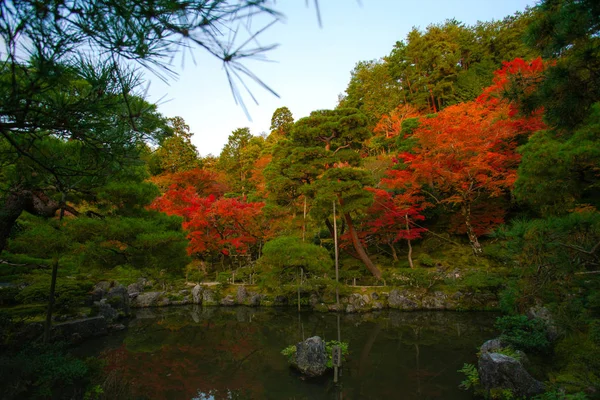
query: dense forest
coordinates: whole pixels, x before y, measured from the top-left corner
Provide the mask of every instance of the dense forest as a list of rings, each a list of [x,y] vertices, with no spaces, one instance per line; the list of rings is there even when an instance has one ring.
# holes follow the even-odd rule
[[[341,310],[337,296],[347,297],[360,287],[401,288],[418,293],[491,294],[493,299],[464,309],[499,309],[505,314],[498,327],[519,346],[551,362],[544,372],[548,391],[543,399],[598,398],[600,389],[600,134],[600,4],[592,0],[544,0],[532,8],[500,20],[467,25],[452,19],[412,31],[379,59],[358,61],[335,110],[317,110],[298,120],[286,106],[273,111],[269,134],[256,135],[243,126],[232,132],[220,155],[202,157],[192,142],[193,133],[182,117],[161,115],[140,93],[143,82],[135,63],[159,69],[182,37],[229,62],[229,69],[242,68],[235,54],[220,54],[218,41],[202,18],[216,20],[242,12],[275,13],[260,1],[222,2],[210,10],[198,2],[157,1],[143,5],[131,0],[41,3],[15,0],[0,5],[0,30],[4,48],[0,70],[0,305],[1,369],[17,377],[11,393],[51,397],[54,388],[73,380],[88,386],[86,398],[101,398],[100,372],[47,343],[52,323],[98,313],[86,300],[98,281],[115,281],[128,286],[142,278],[158,290],[171,293],[197,283],[219,283],[224,296],[241,283],[262,294],[264,306],[285,298],[285,304]],[[536,335],[540,321],[558,332],[551,341]],[[33,322],[44,323],[40,341],[28,327]],[[30,341],[44,360],[31,362]],[[531,311],[544,309],[547,318],[531,318]],[[88,48],[98,50],[99,58],[89,57]],[[60,371],[53,362],[72,366]],[[181,20],[182,12],[196,17]]]

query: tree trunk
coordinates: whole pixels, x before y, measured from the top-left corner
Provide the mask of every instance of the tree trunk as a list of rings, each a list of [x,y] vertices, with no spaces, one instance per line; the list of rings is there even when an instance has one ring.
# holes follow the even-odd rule
[[[19,196],[15,193],[9,193],[4,201],[4,205],[0,211],[0,253],[5,248],[7,240],[14,225],[24,208],[25,199],[23,196]]]
[[[471,207],[470,203],[467,203],[462,206],[462,213],[465,219],[465,223],[469,240],[474,254],[476,256],[480,256],[483,252],[482,248],[479,242],[476,234],[471,224]]]
[[[367,254],[359,240],[356,230],[354,228],[351,217],[348,213],[343,213],[345,219],[348,227],[348,230],[351,236],[353,245],[356,252],[369,271],[378,279],[381,279],[381,271],[374,264],[370,259]]]
[[[414,268],[414,266],[412,258],[412,249],[411,240],[409,239],[407,239],[408,247],[408,260],[410,268]],[[405,217],[406,221],[406,229],[409,234],[410,234],[410,228],[408,215],[406,213]]]
[[[302,235],[302,239],[303,243],[305,241],[306,227],[307,206],[307,200],[306,195],[304,195],[304,199],[303,216]]]
[[[334,228],[331,222],[326,218],[325,219],[325,223],[329,231],[332,238],[335,237]],[[358,260],[362,261],[360,257],[355,253],[346,248],[342,248],[341,250],[348,255]],[[343,235],[344,229],[342,228],[337,236],[339,237]],[[345,226],[345,223],[343,219],[342,222],[344,222],[343,226]]]
[[[396,250],[394,245],[392,241],[389,241],[388,244],[392,253],[392,256],[394,261],[398,261],[397,251]]]
[[[57,277],[58,263],[58,256],[53,261],[51,281],[47,312],[44,327],[44,343],[48,343],[50,339],[50,332],[54,301],[55,295],[55,289]]]
[[[7,240],[14,224],[24,210],[34,215],[46,218],[54,217],[56,213],[61,207],[72,214],[79,215],[79,212],[73,208],[64,204],[64,201],[58,202],[50,198],[41,191],[37,190],[19,189],[12,189],[4,200],[4,205],[0,211],[0,252],[5,248]]]

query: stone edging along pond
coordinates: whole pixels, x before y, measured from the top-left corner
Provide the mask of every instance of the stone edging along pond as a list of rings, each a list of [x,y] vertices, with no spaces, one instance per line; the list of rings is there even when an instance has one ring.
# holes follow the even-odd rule
[[[217,283],[201,284],[188,284],[190,288],[173,291],[154,291],[149,288],[145,279],[141,278],[137,282],[126,287],[116,282],[103,281],[95,285],[91,295],[92,301],[98,312],[110,321],[115,319],[120,315],[129,315],[129,308],[161,307],[182,305],[225,306],[243,305],[248,306],[297,306],[295,295],[290,298],[284,296],[261,293],[257,286],[231,285],[222,285]],[[316,293],[311,293],[306,299],[306,292],[303,306],[309,306],[314,310],[319,312],[340,311],[349,313],[356,312],[365,312],[390,308],[409,311],[426,310],[497,310],[499,301],[495,293],[488,292],[469,293],[457,291],[450,293],[439,291],[431,291],[421,288],[397,288],[386,286],[349,286],[345,291],[351,293],[340,296],[340,309],[335,305],[335,300],[322,298]]]
[[[115,281],[103,281],[96,284],[90,294],[87,303],[92,305],[92,313],[86,318],[67,321],[53,325],[53,339],[77,342],[88,337],[103,335],[111,331],[125,329],[124,325],[118,322],[120,318],[130,316],[132,308],[166,307],[183,305],[214,306],[228,307],[233,306],[267,307],[280,306],[297,307],[295,294],[290,298],[280,295],[261,293],[259,287],[229,284],[223,285],[217,283],[199,284],[191,284],[188,289],[182,289],[174,291],[156,291],[141,277],[137,282],[126,287]],[[495,293],[481,292],[476,293],[455,291],[451,293],[415,288],[398,288],[386,286],[351,286],[344,288],[345,295],[340,295],[340,306],[339,311],[334,300],[319,297],[317,293],[305,294],[303,307],[319,312],[331,312],[360,313],[381,310],[389,308],[407,311],[440,310],[483,311],[498,310],[498,299]]]

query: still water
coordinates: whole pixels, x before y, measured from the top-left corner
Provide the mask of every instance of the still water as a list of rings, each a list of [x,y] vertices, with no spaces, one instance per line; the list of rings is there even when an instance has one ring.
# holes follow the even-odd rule
[[[140,309],[128,325],[128,329],[113,335],[87,342],[78,350],[83,354],[99,356],[107,361],[106,371],[114,380],[115,391],[127,398],[142,399],[432,399],[469,399],[473,396],[457,388],[464,376],[456,371],[466,363],[474,363],[477,346],[494,335],[493,324],[496,314],[467,312],[404,312],[386,310],[374,313],[342,315],[300,312],[290,309],[234,307],[236,308],[185,306],[157,309]],[[330,340],[338,339],[338,329],[342,340],[349,343],[350,354],[343,366],[339,383],[334,385],[332,374],[315,380],[305,379],[289,368],[285,358],[279,352],[287,346],[314,335]]]

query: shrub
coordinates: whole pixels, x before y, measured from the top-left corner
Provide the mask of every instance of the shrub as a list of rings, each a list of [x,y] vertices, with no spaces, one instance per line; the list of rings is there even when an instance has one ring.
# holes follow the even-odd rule
[[[401,283],[406,285],[407,284],[412,287],[421,288],[432,288],[434,285],[443,281],[442,274],[436,270],[417,268],[413,269],[409,268],[399,269],[397,274],[392,281],[395,284]]]
[[[80,306],[86,298],[88,292],[93,286],[92,282],[67,280],[59,278],[56,285],[55,292],[55,306],[58,311],[66,311],[74,307]],[[23,303],[44,303],[48,301],[50,289],[50,279],[44,279],[26,287],[19,292],[15,299]]]
[[[349,353],[349,344],[346,342],[341,342],[334,340],[329,341],[325,341],[325,349],[327,356],[327,362],[326,364],[327,368],[333,368],[332,351],[334,346],[339,346],[341,350],[342,356],[342,360],[345,360],[345,358]],[[289,362],[292,363],[297,350],[296,345],[291,345],[284,348],[281,352],[281,354],[287,357]]]
[[[527,351],[538,352],[545,352],[549,349],[550,343],[547,338],[546,333],[546,325],[544,321],[540,319],[530,319],[524,315],[516,315],[514,316],[507,316],[501,317],[496,320],[496,326],[501,332],[500,339],[511,345],[515,348]]]
[[[462,369],[457,370],[465,375],[465,379],[460,383],[459,388],[466,390],[474,389],[479,386],[480,382],[478,371],[475,365],[471,364],[465,363]]]
[[[33,344],[11,357],[5,355],[0,358],[0,370],[4,379],[0,383],[0,389],[7,398],[35,398],[40,397],[49,398],[59,390],[64,391],[81,382],[88,374],[89,369],[85,362],[66,354],[65,346],[61,343],[48,345]]]
[[[436,262],[431,256],[425,253],[420,253],[417,259],[421,266],[426,267],[431,267],[435,266]]]

